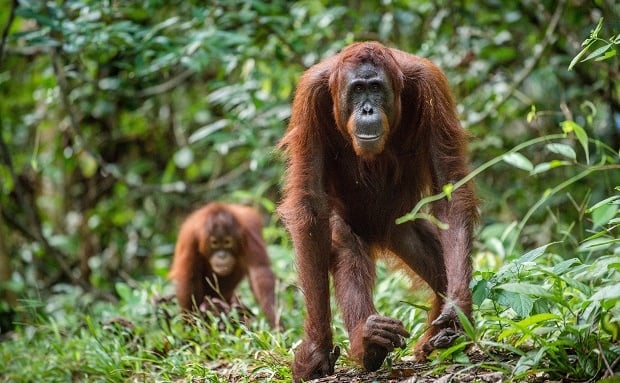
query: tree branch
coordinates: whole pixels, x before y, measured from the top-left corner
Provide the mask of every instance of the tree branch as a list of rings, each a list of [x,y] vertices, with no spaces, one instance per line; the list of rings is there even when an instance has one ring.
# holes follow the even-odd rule
[[[18,0],[12,0],[11,5],[11,9],[9,13],[9,17],[5,26],[3,30],[2,35],[0,42],[0,68],[4,61],[5,45],[8,35],[11,26],[14,20],[15,16],[15,11],[18,6]]]
[[[90,290],[90,286],[80,279],[74,276],[69,265],[64,260],[70,258],[60,250],[51,245],[43,233],[41,222],[35,207],[26,198],[27,193],[24,188],[21,181],[15,172],[11,157],[6,144],[2,135],[0,133],[0,156],[10,175],[13,180],[14,186],[14,194],[17,201],[25,213],[29,228],[22,225],[15,225],[15,221],[13,226],[18,228],[22,234],[29,238],[41,243],[46,251],[51,254],[65,275],[75,284],[79,285],[86,290]],[[35,231],[29,231],[30,227]],[[2,123],[0,118],[0,128]]]
[[[136,93],[136,97],[144,98],[153,96],[167,92],[173,89],[184,82],[187,79],[195,73],[195,71],[191,69],[187,69],[176,76],[163,83],[153,86],[144,89]]]

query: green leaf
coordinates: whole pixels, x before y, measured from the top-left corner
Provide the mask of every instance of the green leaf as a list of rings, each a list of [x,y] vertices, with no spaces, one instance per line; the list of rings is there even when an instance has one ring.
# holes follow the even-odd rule
[[[541,286],[529,283],[519,282],[514,282],[512,283],[508,283],[496,286],[495,288],[515,293],[529,296],[546,297],[552,297],[552,294],[548,290]]]
[[[122,301],[126,302],[130,301],[133,294],[132,289],[125,283],[117,282],[115,285],[115,289]]]
[[[554,242],[552,243],[546,244],[532,250],[528,252],[515,261],[516,263],[520,263],[531,262],[538,258],[544,254],[546,250],[546,248],[553,244],[554,244]]]
[[[552,273],[558,275],[564,274],[566,271],[572,268],[574,264],[579,264],[581,263],[579,259],[575,258],[571,258],[571,259],[566,260],[555,265],[552,270]]]
[[[562,166],[566,166],[571,164],[571,163],[567,161],[553,160],[549,162],[547,162],[541,163],[535,166],[533,170],[529,173],[532,175],[540,174],[545,172]]]
[[[608,224],[611,220],[611,219],[615,217],[618,210],[618,205],[608,204],[610,205],[604,205],[593,210],[592,215],[593,223],[593,227],[596,228]]]
[[[475,328],[473,324],[461,309],[456,308],[457,315],[464,331],[470,339],[475,340],[476,340],[476,333]]]
[[[616,56],[617,52],[616,50],[612,48],[603,55],[595,59],[595,61],[603,61],[611,58]]]
[[[519,153],[509,153],[505,154],[502,158],[503,161],[513,166],[529,172],[533,170],[533,166],[531,162],[526,157]]]
[[[616,284],[606,286],[602,288],[598,291],[591,297],[590,296],[590,301],[611,300],[620,300],[620,284],[616,283]]]
[[[556,143],[546,144],[546,148],[550,151],[554,153],[559,154],[572,160],[576,160],[576,154],[574,150],[571,146],[564,144]]]
[[[478,281],[472,290],[472,300],[475,305],[481,305],[484,300],[489,297],[490,291],[489,285],[488,281],[483,279],[483,280]]]
[[[596,250],[602,250],[606,249],[615,242],[618,242],[605,235],[601,236],[593,236],[589,239],[582,242],[576,251],[583,252],[590,252]]]
[[[501,291],[498,295],[497,299],[500,304],[506,307],[510,307],[521,317],[527,317],[531,313],[534,303],[534,298],[528,295],[515,293],[508,291]]]
[[[578,124],[571,120],[566,120],[561,123],[562,131],[567,134],[571,132],[574,132],[577,138],[584,150],[586,157],[587,164],[589,162],[589,158],[588,137],[586,131]]]
[[[538,323],[545,322],[551,320],[560,320],[563,318],[558,315],[550,313],[542,313],[540,314],[532,315],[518,322],[517,321],[517,326],[522,327],[528,327]]]
[[[614,201],[620,200],[620,196],[612,196],[598,202],[587,210],[588,213],[590,213],[595,210],[604,205],[610,204],[616,202]]]
[[[612,44],[610,43],[608,43],[600,47],[595,50],[582,61],[587,61],[593,58],[600,56],[602,56],[604,52],[605,52],[610,48]]]

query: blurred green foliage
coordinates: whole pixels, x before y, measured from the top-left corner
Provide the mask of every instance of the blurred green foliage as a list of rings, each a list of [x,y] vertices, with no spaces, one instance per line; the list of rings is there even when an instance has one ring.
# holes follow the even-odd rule
[[[418,1],[346,2],[336,7],[325,1],[215,1],[209,3],[185,1],[21,1],[0,11],[0,21],[9,27],[0,75],[3,160],[0,164],[4,252],[10,255],[13,278],[22,293],[73,278],[106,289],[122,275],[165,274],[179,220],[196,205],[214,199],[236,200],[262,206],[270,226],[278,222],[273,212],[283,171],[281,161],[272,149],[286,126],[292,92],[302,70],[355,40],[374,39],[435,60],[447,74],[457,97],[462,120],[473,136],[471,151],[472,169],[532,137],[558,132],[559,122],[577,123],[615,151],[620,145],[619,61],[615,59],[568,67],[587,34],[602,19],[596,34],[613,37],[620,28],[618,5],[609,0],[587,4],[576,1],[538,2],[459,1],[451,3]],[[496,165],[475,178],[484,203],[482,232],[509,227],[550,187],[575,173],[574,167],[561,167],[541,176],[523,177],[507,163]],[[518,240],[526,248],[564,237],[582,228],[583,207],[593,198],[603,198],[619,183],[618,172],[588,178],[539,209]],[[577,141],[569,137],[554,148],[531,147],[524,155],[534,162],[544,162],[558,153],[563,160]],[[269,243],[287,243],[282,230],[270,230]],[[602,151],[592,152],[590,162],[604,161]],[[7,24],[14,9],[14,21]]]
[[[336,6],[324,1],[214,1],[209,3],[186,1],[21,1],[0,11],[0,22],[8,27],[0,76],[0,122],[3,145],[0,195],[5,253],[10,255],[13,288],[24,294],[34,287],[45,290],[56,282],[80,280],[106,290],[118,279],[153,274],[163,276],[171,254],[179,220],[197,204],[216,199],[241,201],[262,207],[268,222],[268,243],[288,244],[273,212],[283,172],[282,163],[273,149],[286,125],[296,81],[305,68],[356,40],[374,39],[435,60],[447,74],[457,96],[462,122],[472,133],[471,160],[473,169],[528,139],[559,132],[558,123],[576,123],[614,152],[620,145],[620,100],[618,59],[578,64],[567,70],[586,36],[601,21],[596,34],[613,41],[619,29],[619,6],[613,2],[545,1],[494,2],[460,1],[451,3],[418,1],[346,2]],[[576,167],[552,163],[554,170],[526,177],[511,168],[517,157],[483,171],[475,178],[483,203],[482,247],[493,249],[497,231],[509,229],[548,189],[575,174]],[[601,199],[620,183],[618,173],[608,172],[584,179],[537,210],[519,237],[517,250],[568,237],[583,229],[583,210],[593,198]],[[559,159],[573,163],[577,139],[569,137],[551,147],[533,146],[520,155],[535,163]],[[606,164],[605,153],[593,148],[585,162]]]
[[[19,296],[21,314],[70,313],[83,307],[98,307],[96,297],[113,295],[125,302],[132,296],[123,283],[132,285],[136,279],[165,278],[180,221],[190,210],[207,201],[224,200],[253,204],[264,212],[266,240],[287,294],[294,289],[291,244],[275,213],[284,166],[274,147],[287,125],[292,94],[301,72],[355,40],[375,40],[433,60],[445,71],[456,96],[461,120],[471,134],[471,166],[482,204],[482,220],[475,249],[476,274],[472,285],[479,313],[486,315],[481,332],[515,343],[541,344],[539,326],[554,334],[557,344],[521,354],[519,371],[524,374],[545,355],[556,362],[550,369],[572,368],[564,344],[579,344],[578,356],[586,367],[573,371],[573,376],[603,369],[600,355],[588,354],[595,345],[617,345],[619,292],[612,287],[618,276],[620,160],[620,62],[617,55],[620,31],[620,4],[613,0],[429,1],[263,1],[7,0],[0,10],[1,43],[0,64],[0,331],[8,327]],[[391,306],[393,278],[377,285],[379,308]],[[86,336],[102,330],[87,318],[77,331]],[[298,306],[298,295],[281,294],[284,309]],[[599,322],[609,336],[602,340],[592,326]],[[57,294],[40,310],[34,300]],[[101,368],[103,376],[116,370],[114,360]],[[394,308],[413,320],[412,308]],[[278,340],[278,351],[285,355],[288,348]],[[423,331],[420,322],[413,332]]]

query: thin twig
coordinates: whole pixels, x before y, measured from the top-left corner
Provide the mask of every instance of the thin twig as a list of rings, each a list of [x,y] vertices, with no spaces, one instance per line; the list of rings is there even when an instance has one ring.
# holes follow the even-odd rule
[[[160,94],[165,93],[175,88],[181,84],[187,79],[191,76],[196,73],[193,69],[188,69],[183,72],[163,83],[153,86],[144,89],[136,93],[136,97],[142,98],[151,97]]]

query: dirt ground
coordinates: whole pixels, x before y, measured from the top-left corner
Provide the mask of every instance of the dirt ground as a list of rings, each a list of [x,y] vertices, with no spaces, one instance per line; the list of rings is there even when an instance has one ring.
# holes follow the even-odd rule
[[[413,361],[405,361],[394,364],[391,368],[387,368],[385,365],[379,370],[375,372],[368,372],[358,369],[351,369],[337,368],[335,374],[330,376],[314,380],[311,383],[367,383],[371,382],[384,383],[466,383],[472,382],[491,383],[498,383],[503,381],[507,378],[500,372],[483,369],[478,367],[454,365],[446,368],[438,374],[433,373],[434,366],[428,363],[417,362]],[[474,352],[469,355],[472,365],[485,359],[482,353]]]
[[[481,363],[488,362],[487,365],[493,363],[488,356],[479,351],[468,351],[470,362],[467,366],[455,364],[451,365],[446,363],[442,364],[442,369],[429,363],[410,361],[400,361],[389,367],[384,364],[377,372],[367,372],[360,368],[337,366],[333,375],[310,381],[307,383],[471,383],[498,383],[506,381],[508,377],[501,372],[478,367]],[[218,366],[209,366],[213,370],[217,370],[228,382],[235,382],[244,380],[235,369],[229,363],[224,363]],[[269,375],[261,376],[260,371],[252,376],[258,381],[269,380]],[[514,358],[510,356],[494,356],[495,362],[502,362]],[[532,379],[527,383],[554,383],[546,379]]]

